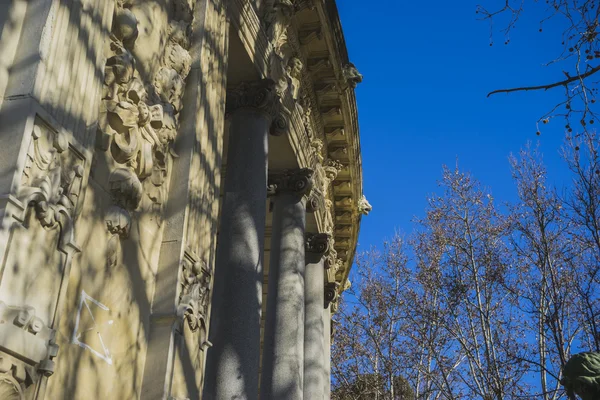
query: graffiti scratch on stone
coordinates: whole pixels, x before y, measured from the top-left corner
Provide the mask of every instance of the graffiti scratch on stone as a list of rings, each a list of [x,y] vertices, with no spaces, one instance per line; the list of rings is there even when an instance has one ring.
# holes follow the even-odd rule
[[[72,343],[90,351],[95,355],[112,366],[112,357],[108,348],[107,348],[100,332],[100,328],[106,325],[113,325],[113,320],[98,324],[95,317],[101,312],[108,312],[109,308],[91,297],[82,289],[74,330],[72,338]],[[97,335],[85,335],[92,330]]]

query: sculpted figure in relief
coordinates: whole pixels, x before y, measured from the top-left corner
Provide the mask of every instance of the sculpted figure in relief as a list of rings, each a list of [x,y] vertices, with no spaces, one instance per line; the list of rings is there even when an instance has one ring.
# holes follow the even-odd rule
[[[359,201],[358,204],[358,211],[360,214],[367,215],[371,212],[373,207],[371,205],[367,200],[365,196],[363,195]]]
[[[350,87],[355,88],[358,84],[362,82],[363,78],[363,75],[359,73],[357,69],[353,63],[347,63],[343,68],[343,74],[344,78]]]
[[[200,342],[202,349],[211,346],[207,339],[207,316],[209,297],[211,276],[206,265],[202,262],[196,260],[194,255],[187,251],[183,262],[181,282],[181,290],[178,311],[177,311],[182,323],[186,323],[191,332],[196,332],[200,329]],[[183,324],[180,329],[183,334]]]
[[[117,204],[127,210],[136,210],[142,199],[141,193],[146,192],[154,204],[163,205],[166,194],[162,186],[166,180],[170,155],[170,143],[174,140],[178,127],[177,115],[182,108],[182,99],[185,87],[185,80],[191,68],[191,58],[185,47],[189,46],[190,25],[194,3],[190,0],[176,0],[173,4],[173,11],[177,20],[169,21],[169,38],[161,65],[149,82],[143,82],[137,73],[135,59],[131,51],[138,36],[137,19],[134,13],[126,7],[132,6],[129,0],[117,0],[108,58],[105,68],[105,81],[99,119],[99,147],[110,154],[115,163],[109,182],[109,188]]]

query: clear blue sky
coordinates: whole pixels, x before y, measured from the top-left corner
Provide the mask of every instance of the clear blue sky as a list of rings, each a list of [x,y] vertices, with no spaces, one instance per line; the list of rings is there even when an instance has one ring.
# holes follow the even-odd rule
[[[495,35],[494,45],[490,46],[488,22],[477,20],[476,2],[468,0],[456,1],[386,0],[374,1],[345,0],[337,2],[351,60],[365,77],[356,90],[360,122],[364,180],[364,192],[374,208],[371,214],[362,219],[358,251],[380,244],[397,230],[411,233],[413,216],[423,215],[428,195],[436,191],[443,164],[454,166],[458,158],[461,168],[470,172],[492,191],[495,198],[501,201],[513,201],[516,195],[507,158],[511,152],[516,153],[529,141],[540,141],[550,178],[560,185],[566,182],[565,167],[558,156],[564,136],[564,122],[557,119],[544,127],[540,136],[536,136],[536,120],[563,98],[562,90],[494,95],[486,99],[487,92],[500,88],[547,83],[564,78],[560,68],[542,66],[561,53],[561,28],[558,22],[550,22],[539,32],[545,4],[538,5],[530,3],[506,46],[502,34]],[[480,0],[481,5],[497,6],[505,0]]]

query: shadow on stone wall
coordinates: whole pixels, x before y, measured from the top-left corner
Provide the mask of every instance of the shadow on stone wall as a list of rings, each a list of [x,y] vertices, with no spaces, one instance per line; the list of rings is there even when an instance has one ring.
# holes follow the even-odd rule
[[[157,287],[170,287],[170,293],[177,294],[181,283],[181,263],[185,249],[189,248],[213,269],[216,242],[224,109],[224,77],[217,75],[226,65],[222,35],[217,30],[192,33],[193,39],[202,41],[190,47],[192,63],[179,120],[181,126],[163,148],[167,149],[161,185],[157,187],[152,174],[139,179],[143,189],[139,203],[126,214],[115,212],[116,197],[130,189],[124,181],[117,191],[111,179],[116,163],[98,141],[98,115],[106,89],[105,61],[112,19],[103,13],[114,8],[102,0],[60,0],[51,11],[40,0],[31,2],[24,17],[27,24],[51,18],[55,29],[43,31],[41,25],[36,42],[43,51],[28,48],[18,51],[8,72],[11,77],[0,112],[1,155],[12,153],[0,167],[0,189],[18,199],[29,199],[22,223],[18,214],[1,211],[15,209],[0,202],[0,217],[3,221],[0,237],[0,299],[10,306],[31,306],[48,327],[56,330],[56,343],[60,347],[53,376],[48,379],[46,398],[140,398],[141,391],[154,309],[170,309],[176,326],[177,297],[155,292]],[[154,50],[133,46],[132,53],[136,58],[135,75],[142,82],[152,86],[160,68],[159,58],[144,56],[145,51],[163,54],[168,44],[166,18],[177,12],[181,0],[124,1],[145,25],[140,27],[139,38],[150,37],[158,32],[161,39]],[[196,347],[178,345],[176,359],[185,375],[179,393],[198,399],[204,360],[201,343]],[[68,227],[59,220],[42,213],[61,208],[73,219],[75,248],[65,252],[62,241]],[[27,188],[44,188],[45,182],[49,185],[48,196],[31,200],[24,195]],[[16,379],[29,392],[36,390],[42,399],[45,384]],[[166,239],[178,242],[181,250],[170,254],[160,254]],[[170,229],[179,224],[182,216],[188,220],[185,231],[173,233]],[[202,65],[201,54],[210,54],[212,70]],[[37,146],[36,128],[45,140],[40,153]],[[150,93],[167,106],[175,99]],[[19,22],[6,17],[1,24],[4,29]],[[159,275],[159,262],[172,267]],[[215,10],[221,7],[218,0],[207,0]],[[59,137],[69,143],[65,149],[60,148]],[[157,145],[151,153],[156,165]],[[22,32],[21,41],[28,39],[29,32]],[[14,2],[5,6],[7,10],[15,6]]]

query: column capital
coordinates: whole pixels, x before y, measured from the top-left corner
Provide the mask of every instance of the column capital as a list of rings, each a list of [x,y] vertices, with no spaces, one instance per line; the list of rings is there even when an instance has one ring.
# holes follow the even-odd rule
[[[285,193],[291,193],[301,197],[308,196],[314,185],[314,170],[307,168],[300,168],[302,169],[286,170],[279,173],[274,173],[269,176],[268,183],[268,195],[273,196]]]
[[[324,287],[325,301],[324,308],[328,308],[331,303],[337,300],[338,296],[338,290],[340,286],[340,283],[336,282],[327,282]]]
[[[276,83],[271,79],[257,80],[259,81],[245,82],[227,90],[227,97],[226,110],[227,114],[232,114],[241,109],[251,109],[268,116],[272,122],[270,132],[277,137],[287,131],[288,123],[286,115],[279,96],[276,91]]]
[[[305,249],[307,256],[307,261],[314,260],[316,262],[320,261],[323,256],[329,251],[331,244],[332,237],[327,233],[307,233],[306,236]]]

